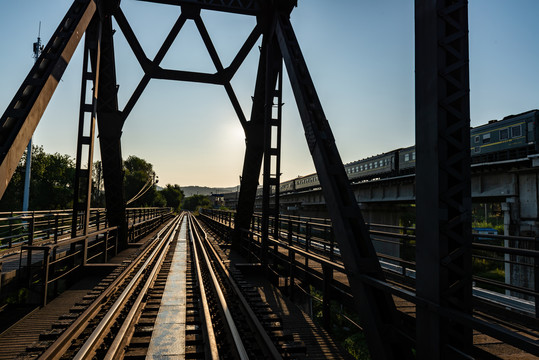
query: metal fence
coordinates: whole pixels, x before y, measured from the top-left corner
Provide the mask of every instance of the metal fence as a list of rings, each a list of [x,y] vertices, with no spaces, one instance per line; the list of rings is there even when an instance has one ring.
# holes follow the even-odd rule
[[[495,322],[506,319],[505,327],[512,322],[528,325],[536,331],[539,314],[538,272],[539,262],[538,239],[534,237],[474,234],[472,245],[474,311],[481,311],[483,318],[479,319],[463,314],[451,314],[459,321],[467,322],[484,333],[532,353],[538,350],[538,345],[515,332],[499,330],[499,325],[491,325],[483,319],[490,317]],[[346,271],[340,257],[340,251],[334,237],[330,220],[281,215],[278,224],[270,218],[270,227],[278,226],[279,239],[269,238],[268,253],[262,254],[261,237],[261,214],[254,214],[250,229],[241,229],[241,249],[253,262],[260,261],[264,255],[272,266],[267,272],[274,281],[285,281],[281,285],[290,295],[294,293],[295,279],[300,279],[320,290],[324,323],[328,322],[330,317],[330,301],[335,299],[346,306],[353,306],[354,301],[347,286]],[[415,228],[376,224],[368,224],[370,234],[388,281],[382,282],[375,279],[364,279],[409,302],[413,306],[428,306],[415,296]],[[233,227],[234,213],[226,211],[205,210],[204,215],[215,223],[214,227],[225,226],[229,229]]]
[[[0,255],[10,257],[19,254],[19,261],[17,273],[18,285],[28,289],[34,294],[38,293],[42,300],[38,301],[44,305],[51,296],[49,289],[52,285],[53,293],[57,292],[59,284],[64,281],[71,275],[89,264],[106,263],[121,250],[118,246],[118,236],[116,227],[108,227],[105,209],[91,209],[90,225],[88,234],[76,234],[72,238],[71,234],[72,210],[19,212],[0,213]],[[128,242],[135,242],[158,227],[173,215],[170,208],[132,208],[127,210],[128,228]]]

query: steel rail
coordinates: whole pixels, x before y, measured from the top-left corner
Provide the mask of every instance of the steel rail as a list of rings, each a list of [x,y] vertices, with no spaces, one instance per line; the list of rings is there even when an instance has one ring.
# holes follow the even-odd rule
[[[88,325],[91,319],[95,317],[102,308],[106,301],[129,275],[136,266],[138,262],[134,260],[110,285],[107,289],[100,294],[94,301],[60,336],[38,359],[57,359],[64,353],[65,353],[71,344],[72,340],[81,334]],[[170,228],[174,221],[170,221],[170,223],[160,231],[155,238],[154,243],[159,240],[163,233]],[[141,258],[151,251],[151,246],[149,246],[140,253],[140,258]]]
[[[180,218],[176,217],[175,222],[175,226],[171,227],[161,242],[152,252],[135,274],[127,286],[116,300],[110,309],[105,315],[92,333],[88,339],[77,353],[73,359],[76,360],[80,360],[94,357],[96,348],[101,344],[105,334],[110,328],[111,325],[118,316],[126,303],[139,284],[148,268],[153,263],[155,263],[152,268],[158,267],[159,264],[155,262],[159,255],[164,253],[164,250],[168,244],[173,232],[176,233]]]
[[[124,320],[122,325],[116,334],[114,340],[110,346],[104,358],[106,360],[119,359],[129,340],[127,334],[132,328],[136,317],[141,311],[143,301],[147,294],[149,288],[154,282],[158,272],[160,269],[167,252],[166,250],[170,245],[172,241],[176,236],[178,229],[184,218],[182,214],[174,229],[174,234],[166,238],[165,251],[161,252],[156,262],[156,264],[151,271],[146,282],[140,290],[138,295],[131,307],[129,312]]]
[[[236,297],[240,302],[245,310],[251,323],[260,336],[268,353],[272,359],[282,359],[280,352],[276,349],[275,345],[269,336],[253,311],[229,272],[221,260],[219,255],[211,243],[207,239],[207,234],[195,217],[193,223],[196,223],[195,231],[203,233],[201,237],[199,234],[199,241],[203,250],[203,253],[208,263],[209,261],[209,257],[202,241],[203,238],[208,248],[212,253],[214,258],[218,260],[214,262],[224,274],[225,273],[234,292]]]
[[[213,285],[225,317],[226,323],[232,336],[237,353],[242,360],[249,358],[244,345],[229,308],[214,270],[213,271],[212,263],[206,250],[204,247],[200,234],[197,228],[193,226],[193,222],[191,219],[191,233],[193,235],[193,240],[199,245],[205,262],[212,280]]]
[[[202,272],[200,264],[200,260],[197,249],[194,239],[195,234],[191,233],[190,240],[193,245],[193,253],[195,260],[195,264],[199,286],[200,296],[204,313],[205,327],[208,342],[208,346],[210,351],[210,356],[212,360],[218,360],[219,356],[217,344],[215,334],[213,330],[212,320],[209,307],[205,289],[203,285],[204,284],[202,276]],[[189,218],[190,227],[193,227],[192,223],[192,219]]]

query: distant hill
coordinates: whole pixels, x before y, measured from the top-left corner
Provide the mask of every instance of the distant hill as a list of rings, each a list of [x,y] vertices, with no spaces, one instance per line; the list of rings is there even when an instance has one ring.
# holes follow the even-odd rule
[[[210,187],[192,186],[181,186],[182,191],[183,190],[185,197],[188,197],[196,194],[203,195],[220,194],[234,192],[238,190],[238,187],[215,188]]]

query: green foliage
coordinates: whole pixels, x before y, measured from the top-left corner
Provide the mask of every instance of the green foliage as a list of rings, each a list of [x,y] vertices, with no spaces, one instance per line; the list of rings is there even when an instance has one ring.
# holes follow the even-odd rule
[[[30,291],[26,288],[21,288],[15,293],[13,293],[6,298],[5,302],[8,304],[25,304],[28,298],[29,292]]]
[[[500,268],[493,268],[493,269],[483,271],[475,274],[479,277],[501,282],[505,282],[505,271]],[[502,294],[505,292],[505,288],[494,285],[483,283],[481,283],[480,286],[485,289],[497,292]],[[474,268],[476,261],[474,258]]]
[[[73,197],[73,190],[72,185],[75,175],[75,161],[71,157],[57,153],[51,154],[45,153],[42,146],[33,146],[32,155],[32,161],[29,208],[33,210],[67,209],[72,207]],[[168,201],[165,195],[158,192],[155,187],[155,173],[152,165],[143,159],[131,155],[124,163],[124,174],[126,198],[130,199],[142,190],[148,189],[139,199],[130,204],[130,206],[167,206]],[[0,201],[0,211],[17,211],[22,210],[22,205],[26,158],[26,152],[21,159],[8,186],[4,195]],[[105,202],[102,165],[98,160],[93,167],[93,174],[92,207],[105,207]],[[173,185],[174,191],[181,191],[178,185]],[[176,208],[182,199],[176,201]]]
[[[98,207],[102,208],[106,206],[105,199],[104,185],[103,170],[101,161],[95,161],[93,167],[93,171],[92,175],[93,179],[92,204],[92,207]]]
[[[208,196],[204,195],[199,195],[197,194],[183,199],[182,208],[186,210],[194,211],[198,209],[199,208],[208,208],[211,206],[211,202]]]
[[[166,205],[165,206],[170,207],[177,211],[180,209],[180,205],[184,197],[184,193],[178,184],[173,185],[167,184],[164,189],[159,192],[164,197]]]
[[[363,333],[359,332],[346,338],[343,343],[344,347],[355,359],[362,360],[369,360],[370,358],[368,349],[365,337]]]
[[[124,184],[126,199],[128,201],[136,197],[139,197],[128,205],[131,207],[139,207],[162,206],[165,202],[163,197],[159,197],[155,185],[155,173],[153,170],[153,165],[145,160],[136,156],[129,156],[124,162]]]
[[[331,321],[332,327],[330,332],[335,339],[340,342],[342,346],[346,349],[353,358],[360,360],[369,360],[371,359],[366,340],[364,335],[357,327],[350,323],[349,318],[355,323],[359,325],[360,321],[358,314],[348,312],[336,302],[332,300],[331,305]],[[313,309],[314,319],[317,323],[322,324],[323,318],[323,313],[322,304],[318,299],[322,299],[322,292],[311,286],[310,289],[311,296],[313,296]]]
[[[73,194],[72,184],[75,172],[74,160],[67,155],[53,154],[46,154],[41,146],[33,146],[30,189],[30,195],[29,208],[33,210],[56,209],[68,208],[72,206]],[[26,153],[21,159],[7,189],[5,194],[0,202],[0,210],[5,211],[22,210],[22,203],[26,157]]]
[[[75,173],[75,165],[73,160],[68,155],[52,154],[46,154],[41,146],[38,151],[33,150],[30,199],[30,204],[33,209],[62,209],[72,207],[73,193],[72,184]]]
[[[0,200],[0,211],[18,211],[22,210],[23,196],[24,188],[23,190],[24,183],[25,169],[24,167],[26,154],[21,160],[18,165],[8,185],[4,194]]]

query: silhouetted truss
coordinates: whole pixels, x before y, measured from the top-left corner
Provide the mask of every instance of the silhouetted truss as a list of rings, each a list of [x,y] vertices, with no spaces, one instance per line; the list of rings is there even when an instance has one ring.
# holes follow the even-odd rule
[[[306,140],[313,159],[351,286],[367,337],[372,357],[378,359],[412,359],[413,335],[404,329],[390,293],[400,293],[385,282],[379,262],[340,158],[331,129],[322,108],[289,18],[296,1],[292,0],[144,0],[152,3],[179,6],[181,13],[154,58],[148,58],[123,12],[119,0],[75,0],[66,15],[0,120],[0,195],[2,195],[63,73],[84,33],[86,38],[77,156],[77,173],[74,215],[89,208],[91,165],[85,170],[81,164],[81,152],[93,153],[93,136],[85,137],[80,129],[98,124],[109,224],[118,227],[125,246],[126,229],[121,148],[121,134],[124,123],[151,79],[163,79],[223,85],[246,135],[246,149],[235,225],[236,235],[249,228],[263,159],[275,158],[277,165],[280,160],[280,137],[275,147],[271,147],[271,129],[276,126],[280,135],[282,65],[284,60],[305,132]],[[434,246],[426,245],[417,259],[425,259],[434,251],[441,256],[423,267],[425,281],[418,274],[418,290],[435,305],[419,311],[418,338],[424,342],[430,331],[435,333],[437,354],[427,354],[433,359],[443,358],[448,348],[467,351],[472,340],[469,326],[456,326],[441,315],[436,306],[442,306],[466,315],[471,310],[471,284],[465,272],[469,270],[469,218],[458,215],[469,210],[469,167],[465,160],[469,136],[464,133],[469,127],[467,30],[467,1],[416,1],[417,18],[429,33],[419,32],[417,42],[423,46],[418,56],[432,72],[418,75],[418,90],[436,78],[447,89],[455,92],[433,97],[427,91],[416,95],[418,104],[426,104],[427,111],[418,117],[418,127],[429,121],[440,121],[440,130],[432,141],[444,143],[443,153],[426,166],[444,165],[436,173],[440,181],[418,196],[435,197],[443,202],[431,209],[419,210],[441,220],[431,230],[437,234]],[[230,64],[225,67],[220,59],[200,15],[202,9],[256,16],[257,23]],[[194,21],[217,71],[210,73],[165,69],[160,64],[187,20]],[[144,75],[123,109],[118,108],[112,17],[114,17],[143,71]],[[232,88],[230,81],[261,36],[262,42],[251,115],[246,117]],[[278,189],[280,168],[272,169],[267,160],[264,166],[264,216],[278,215],[278,195],[273,206],[269,205],[270,187]],[[433,144],[418,139],[418,176],[429,181],[429,169],[421,170],[421,151]],[[85,103],[86,81],[94,84],[91,104]],[[277,119],[272,117],[271,106],[279,107]],[[90,125],[83,122],[84,113],[91,113]],[[263,227],[265,240],[269,236],[267,222]],[[426,287],[437,282],[438,286],[430,292]]]

